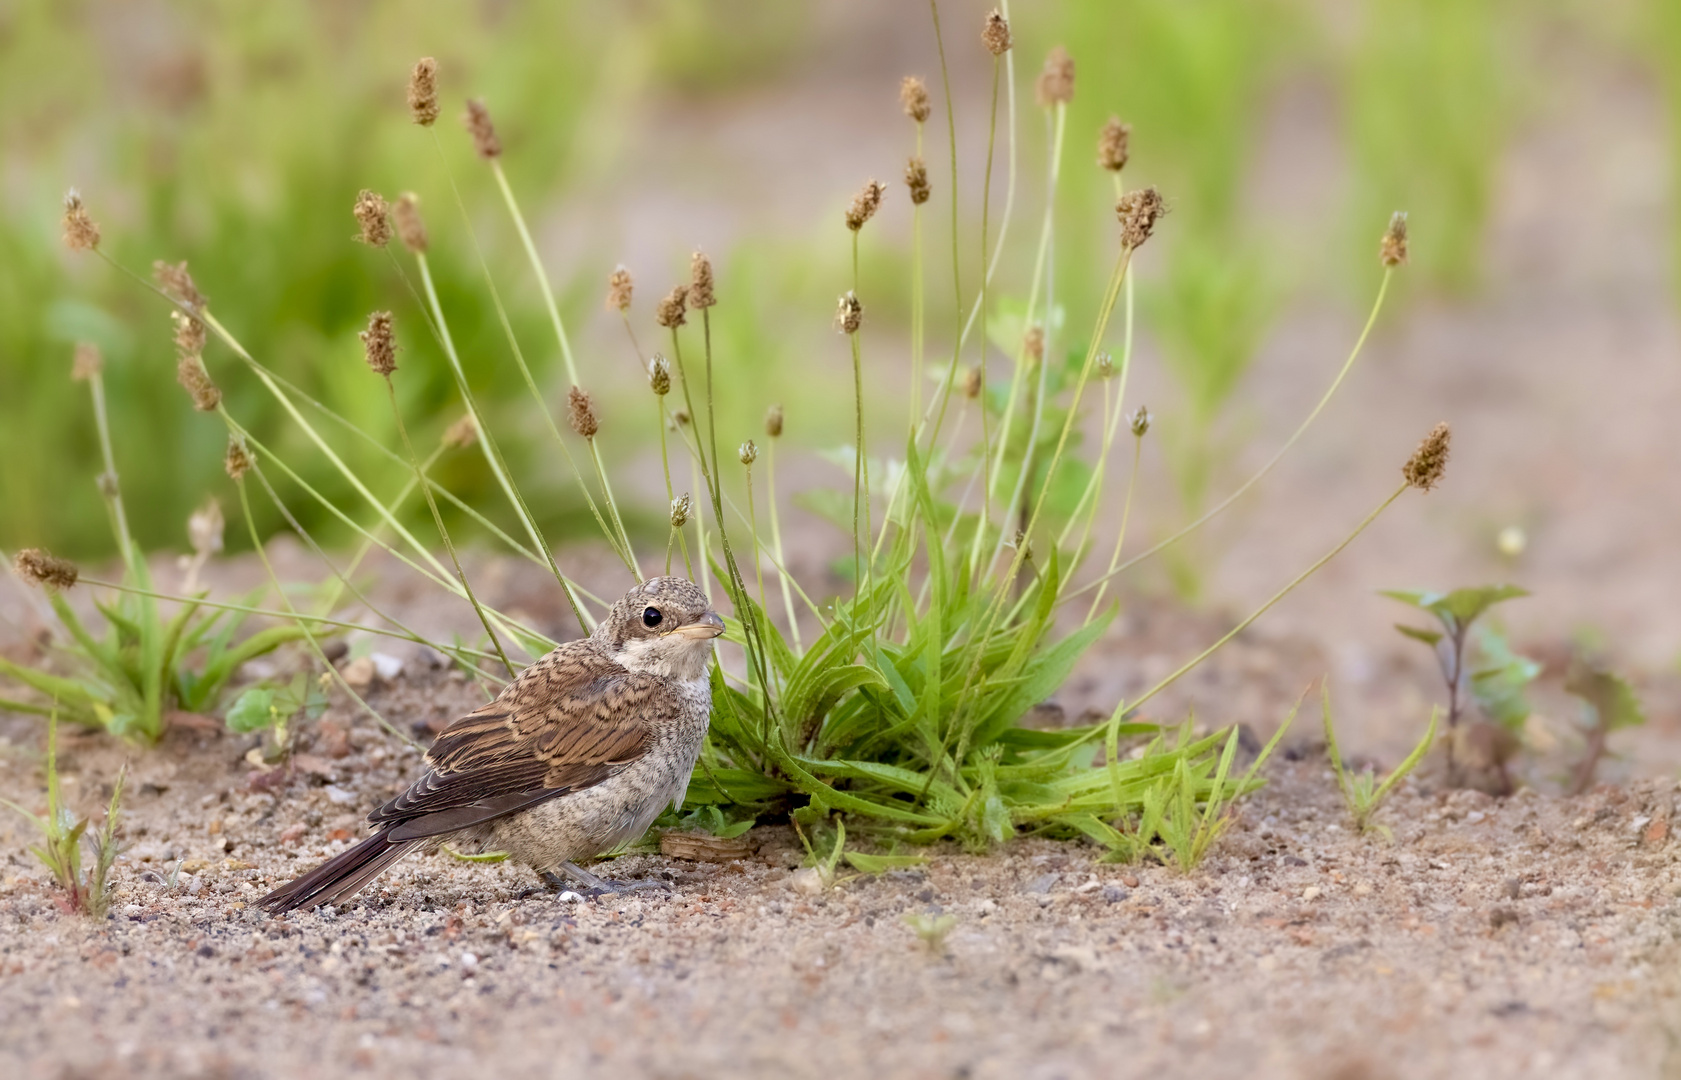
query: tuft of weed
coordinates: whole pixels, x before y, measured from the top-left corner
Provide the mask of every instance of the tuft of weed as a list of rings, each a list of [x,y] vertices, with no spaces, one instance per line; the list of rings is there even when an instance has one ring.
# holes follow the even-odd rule
[[[1356,831],[1362,833],[1375,829],[1390,837],[1390,832],[1385,826],[1374,824],[1373,817],[1392,789],[1416,768],[1433,745],[1438,728],[1439,710],[1433,708],[1425,735],[1402,762],[1383,781],[1378,781],[1372,768],[1353,774],[1347,772],[1336,740],[1327,679],[1322,685],[1322,717],[1328,753],[1340,791],[1349,810]]]
[[[903,916],[903,921],[918,938],[929,953],[938,956],[945,954],[945,941],[958,925],[958,916],[949,913],[937,914],[931,913],[908,913]]]
[[[1420,628],[1397,624],[1397,631],[1432,648],[1449,694],[1446,749],[1449,784],[1463,783],[1462,771],[1456,764],[1462,714],[1472,697],[1473,673],[1467,654],[1472,629],[1482,615],[1501,602],[1530,595],[1526,590],[1515,586],[1504,585],[1460,588],[1447,592],[1423,590],[1392,590],[1381,593],[1434,616],[1442,629]],[[1510,686],[1511,679],[1504,667],[1492,668],[1480,680],[1487,688],[1491,702],[1498,699],[1501,681]],[[1506,754],[1480,755],[1490,761],[1502,788],[1510,787],[1503,768]],[[1434,467],[1428,439],[1408,467]],[[1425,473],[1413,479],[1435,483]]]
[[[46,812],[38,816],[17,803],[1,798],[0,802],[35,823],[43,842],[28,849],[52,874],[56,883],[65,893],[71,908],[101,921],[107,914],[110,889],[110,872],[120,849],[117,833],[128,765],[119,770],[101,829],[92,835],[87,835],[88,819],[77,819],[69,807],[64,804],[57,766],[57,713],[49,715],[46,758],[47,802]],[[83,845],[88,848],[92,863],[84,867]]]

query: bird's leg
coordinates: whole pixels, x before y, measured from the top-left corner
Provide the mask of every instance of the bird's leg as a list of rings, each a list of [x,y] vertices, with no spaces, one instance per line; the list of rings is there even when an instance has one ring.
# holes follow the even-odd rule
[[[539,875],[546,884],[555,889],[564,889],[567,883],[561,872],[581,889],[584,895],[593,898],[608,895],[658,888],[669,888],[668,883],[657,879],[648,879],[626,882],[614,882],[604,879],[569,861],[561,863],[558,874],[552,870],[541,871]]]

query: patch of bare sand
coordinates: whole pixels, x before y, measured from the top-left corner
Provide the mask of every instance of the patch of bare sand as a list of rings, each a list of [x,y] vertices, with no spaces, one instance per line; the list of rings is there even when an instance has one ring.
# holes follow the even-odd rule
[[[937,846],[926,868],[857,880],[815,897],[792,887],[800,850],[784,827],[760,827],[754,857],[717,866],[636,854],[608,868],[615,876],[664,877],[671,893],[563,903],[520,867],[413,858],[344,910],[271,918],[248,907],[261,893],[359,836],[362,814],[412,776],[416,757],[337,704],[310,736],[301,768],[285,784],[253,779],[245,739],[179,728],[159,750],[137,757],[111,917],[101,926],[62,912],[14,817],[0,827],[0,1073],[11,1076],[455,1076],[490,1067],[500,1076],[605,1075],[1154,1076],[1169,1071],[1221,1077],[1580,1076],[1648,1075],[1666,1066],[1681,1025],[1673,943],[1681,918],[1672,826],[1678,806],[1673,783],[1647,781],[1564,800],[1527,791],[1505,801],[1408,782],[1381,816],[1394,838],[1351,836],[1319,749],[1305,741],[1267,769],[1270,785],[1243,803],[1235,826],[1197,873],[1104,864],[1083,844],[1024,839],[989,857]],[[419,667],[373,697],[392,718],[421,727],[475,701],[471,687]],[[100,737],[74,737],[64,751],[70,792],[91,810],[124,751]],[[938,954],[928,951],[902,919],[919,911],[953,914],[958,923]],[[0,788],[39,793],[39,770],[24,752],[0,757]],[[21,747],[39,730],[11,728]]]

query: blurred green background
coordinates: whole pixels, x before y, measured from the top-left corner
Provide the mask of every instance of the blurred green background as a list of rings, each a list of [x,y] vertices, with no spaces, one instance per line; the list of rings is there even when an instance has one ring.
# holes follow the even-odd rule
[[[824,404],[847,386],[845,365],[818,355],[834,295],[849,283],[839,207],[866,174],[897,178],[910,133],[893,100],[899,73],[917,71],[939,90],[926,9],[887,2],[793,5],[766,0],[513,4],[147,2],[0,2],[0,425],[0,548],[39,544],[84,559],[112,550],[97,489],[98,450],[85,389],[68,378],[72,342],[91,339],[104,349],[118,464],[136,533],[146,547],[182,547],[187,513],[210,492],[227,499],[220,424],[194,412],[176,384],[167,310],[102,263],[61,249],[58,201],[79,186],[104,231],[104,249],[130,268],[185,258],[216,313],[259,357],[390,446],[396,443],[384,398],[362,365],[355,333],[375,307],[419,323],[413,302],[383,256],[352,243],[351,203],[360,188],[421,191],[432,231],[439,286],[476,385],[506,429],[537,432],[450,190],[453,172],[528,355],[559,401],[558,364],[546,318],[493,191],[455,122],[465,95],[489,100],[508,151],[504,162],[538,233],[586,372],[599,371],[608,408],[637,401],[628,345],[600,311],[604,273],[629,250],[639,253],[639,331],[653,348],[646,306],[683,274],[690,245],[706,241],[722,268],[717,330],[722,380],[752,392],[730,396],[719,430],[752,434],[767,402],[788,401],[791,439],[817,445],[843,440],[849,420]],[[1016,6],[1015,24],[1022,191],[1011,251],[1031,252],[1045,137],[1030,87],[1046,49],[1062,42],[1080,64],[1059,211],[1103,223],[1064,230],[1057,256],[1059,302],[1075,313],[1091,309],[1113,241],[1106,176],[1090,166],[1095,130],[1113,112],[1134,125],[1129,184],[1158,183],[1173,197],[1173,242],[1139,296],[1188,414],[1171,457],[1185,503],[1205,498],[1214,452],[1209,434],[1284,301],[1305,291],[1363,308],[1377,233],[1393,207],[1412,211],[1415,261],[1400,298],[1475,292],[1491,196],[1508,137],[1550,85],[1550,42],[1581,38],[1664,87],[1674,145],[1681,144],[1681,13],[1671,0],[1348,0],[1096,0]],[[1268,156],[1268,121],[1281,90],[1305,88],[1332,108],[1351,178],[1307,234],[1286,231],[1250,194]],[[332,496],[347,494],[264,393],[213,343],[205,357],[235,413]],[[987,61],[973,38],[988,4],[943,3],[966,166],[983,137]],[[902,217],[865,245],[873,329],[902,352],[909,247]],[[405,338],[399,392],[422,445],[460,413],[447,373],[418,332]],[[554,540],[589,529],[542,439],[504,438]],[[939,211],[930,218],[930,357],[952,320],[945,266],[943,116],[937,106],[928,152]],[[402,107],[407,68],[418,55],[438,56],[445,85],[439,156]],[[800,159],[812,127],[840,146],[863,131],[889,150],[839,171]],[[470,498],[491,486],[477,455],[454,455],[441,478]],[[344,442],[358,472],[398,483],[388,464]],[[293,500],[307,526],[338,537],[321,512]],[[786,169],[758,176],[742,163],[772,161],[785,143]],[[650,431],[608,445],[646,455]],[[965,271],[972,286],[977,255],[966,230]],[[978,191],[964,191],[965,223],[976,217]]]

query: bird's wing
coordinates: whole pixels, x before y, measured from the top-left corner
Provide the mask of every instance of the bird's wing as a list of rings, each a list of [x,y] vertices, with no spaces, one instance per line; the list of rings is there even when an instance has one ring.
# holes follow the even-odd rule
[[[429,769],[406,791],[369,815],[369,821],[396,841],[435,836],[483,823],[561,795],[597,785],[648,751],[655,725],[678,714],[677,697],[654,676],[630,672],[584,643],[563,648],[532,665],[495,700],[454,722],[440,734],[426,757]]]

